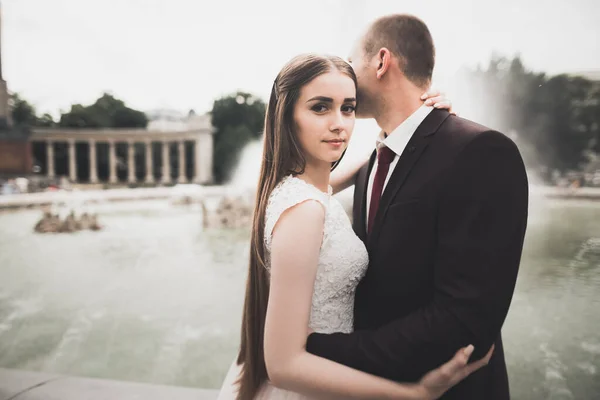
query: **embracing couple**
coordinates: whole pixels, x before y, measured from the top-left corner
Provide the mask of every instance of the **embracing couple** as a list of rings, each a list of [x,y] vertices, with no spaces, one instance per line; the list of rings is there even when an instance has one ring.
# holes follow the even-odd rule
[[[286,64],[275,79],[265,117],[264,148],[253,223],[249,270],[243,316],[240,351],[223,384],[219,399],[315,399],[326,398],[385,399],[454,399],[509,400],[509,387],[500,331],[508,311],[516,281],[526,227],[528,203],[528,183],[522,159],[515,144],[503,134],[452,114],[444,98],[428,91],[434,66],[434,45],[426,24],[410,15],[391,15],[375,20],[359,40],[348,63],[336,56],[300,55]],[[356,118],[374,118],[381,129],[373,155],[360,166],[336,168],[351,138]],[[355,184],[352,224],[333,193]]]

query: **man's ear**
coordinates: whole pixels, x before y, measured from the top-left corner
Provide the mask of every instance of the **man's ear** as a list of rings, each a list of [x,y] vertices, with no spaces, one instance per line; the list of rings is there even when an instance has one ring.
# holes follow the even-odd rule
[[[380,49],[378,53],[376,58],[378,63],[377,67],[376,72],[377,79],[381,79],[387,72],[391,66],[392,60],[392,54],[386,47]]]

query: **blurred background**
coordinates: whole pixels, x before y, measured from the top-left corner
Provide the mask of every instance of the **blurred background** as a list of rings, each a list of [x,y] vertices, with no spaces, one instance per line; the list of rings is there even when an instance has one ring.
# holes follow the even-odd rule
[[[531,189],[529,226],[515,296],[503,331],[513,399],[597,399],[600,395],[600,129],[600,25],[600,3],[594,0],[518,1],[420,1],[306,0],[302,2],[155,0],[1,0],[0,7],[0,368],[210,389],[218,388],[237,350],[248,255],[252,198],[261,158],[261,134],[266,104],[275,76],[286,61],[298,53],[313,52],[347,56],[356,38],[373,19],[389,13],[412,13],[426,21],[433,35],[437,52],[433,86],[446,94],[460,115],[504,132],[518,144],[528,167]],[[372,120],[359,120],[344,163],[369,155],[379,129]],[[351,207],[351,188],[337,195],[349,211]]]

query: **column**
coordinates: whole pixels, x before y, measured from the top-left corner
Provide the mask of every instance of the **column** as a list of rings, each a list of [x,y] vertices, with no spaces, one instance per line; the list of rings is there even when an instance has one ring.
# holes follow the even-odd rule
[[[75,141],[71,138],[68,142],[69,150],[68,149],[69,167],[69,178],[72,183],[78,182],[77,181],[76,156]]]
[[[113,184],[118,182],[116,171],[116,163],[117,165],[116,154],[115,143],[112,139],[108,142],[109,146],[109,183],[113,183]]]
[[[179,157],[179,173],[178,182],[180,183],[184,183],[187,181],[185,168],[186,168],[185,146],[185,142],[183,140],[178,143]]]
[[[213,142],[212,133],[203,133],[196,138],[195,159],[195,174],[196,172],[195,181],[197,183],[208,183],[212,181],[212,174],[213,162],[212,163]]]
[[[205,162],[204,179],[205,182],[213,182],[213,149],[214,145],[213,140],[213,136],[212,132],[204,134],[204,148],[203,146]]]
[[[152,150],[152,141],[147,139],[146,144],[146,175],[145,182],[148,183],[153,183],[154,181],[153,169]]]
[[[94,184],[98,182],[97,168],[96,149],[96,143],[93,139],[89,141],[89,152],[90,174],[90,183]]]
[[[162,161],[162,182],[165,183],[170,183],[171,181],[170,172],[171,174],[170,167],[170,160],[169,143],[165,139],[162,143],[163,160]]]
[[[135,151],[134,142],[129,140],[128,145],[128,182],[130,183],[134,183],[136,182],[135,165]]]
[[[194,182],[197,183],[204,183],[202,179],[201,155],[201,142],[200,137],[197,137],[194,143],[195,145],[194,158],[195,156],[194,163],[194,167],[195,171]]]
[[[54,178],[55,176],[54,152],[54,142],[48,139],[47,144],[47,170],[48,178]]]

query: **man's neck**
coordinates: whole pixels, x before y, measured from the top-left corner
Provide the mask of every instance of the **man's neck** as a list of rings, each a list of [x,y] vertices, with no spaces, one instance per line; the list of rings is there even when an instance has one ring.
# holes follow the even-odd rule
[[[387,97],[384,104],[382,104],[381,111],[375,118],[377,123],[382,130],[388,134],[390,134],[418,109],[424,104],[420,97],[426,91],[413,86],[401,88],[393,92],[397,95]]]

